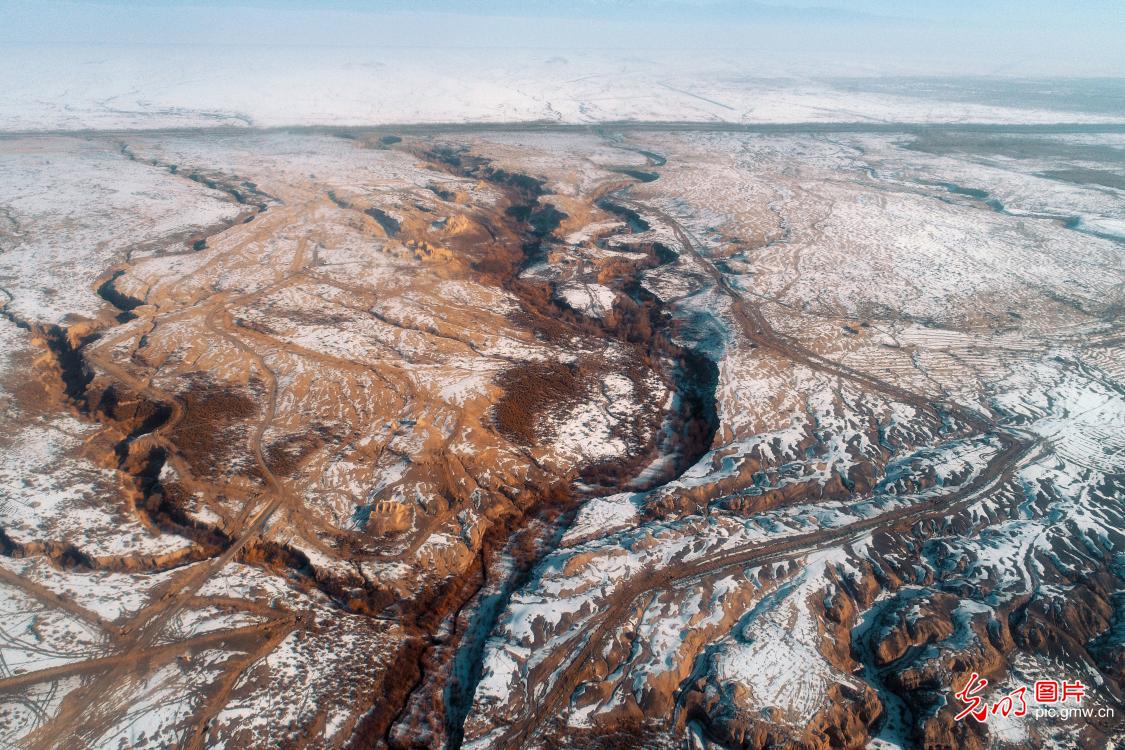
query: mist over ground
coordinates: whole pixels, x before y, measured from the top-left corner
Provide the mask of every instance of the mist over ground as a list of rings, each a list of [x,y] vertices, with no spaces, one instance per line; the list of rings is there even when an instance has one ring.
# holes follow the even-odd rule
[[[1123,16],[1120,4],[1098,0],[1069,7],[1048,2],[909,3],[863,0],[763,4],[699,0],[536,2],[297,2],[293,0],[246,0],[234,5],[205,0],[189,3],[121,0],[114,2],[0,2],[0,129],[13,130],[214,125],[351,125],[426,122],[459,122],[663,120],[769,123],[840,121],[973,122],[1101,122],[1125,118]]]

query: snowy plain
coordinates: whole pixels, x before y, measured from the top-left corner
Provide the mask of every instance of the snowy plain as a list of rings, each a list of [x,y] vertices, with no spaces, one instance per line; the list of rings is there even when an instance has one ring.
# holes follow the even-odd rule
[[[945,92],[921,94],[911,82],[855,90],[832,78],[792,74],[778,77],[772,68],[733,53],[610,50],[421,48],[219,45],[11,45],[0,48],[0,131],[35,131],[209,127],[353,126],[425,123],[486,123],[541,122],[583,124],[631,120],[645,122],[680,121],[738,124],[829,122],[1125,123],[1125,113],[1064,105],[1049,108],[1011,98],[995,102],[974,94],[971,81],[961,80]]]

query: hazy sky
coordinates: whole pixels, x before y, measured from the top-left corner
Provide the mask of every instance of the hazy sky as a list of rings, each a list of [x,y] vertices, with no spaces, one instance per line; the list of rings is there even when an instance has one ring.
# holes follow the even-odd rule
[[[36,0],[2,0],[0,7],[40,9],[50,6],[80,5],[113,6],[137,9],[178,9],[203,6],[222,9],[236,6],[293,11],[344,10],[364,12],[448,12],[478,15],[530,15],[610,17],[694,16],[698,18],[793,18],[836,20],[873,20],[881,17],[945,23],[989,22],[999,32],[1011,24],[1046,23],[1093,27],[1109,23],[1121,26],[1125,21],[1125,4],[1118,0],[891,0],[770,0],[764,3],[745,0],[71,0],[67,2]]]
[[[1125,77],[1125,0],[773,0],[770,4],[719,0],[416,0],[407,3],[388,0],[103,0],[99,2],[0,0],[0,43],[34,43],[288,45],[455,47],[494,48],[516,47],[723,51],[768,65],[773,73],[814,69],[823,74],[970,74],[1016,76],[1082,75]]]

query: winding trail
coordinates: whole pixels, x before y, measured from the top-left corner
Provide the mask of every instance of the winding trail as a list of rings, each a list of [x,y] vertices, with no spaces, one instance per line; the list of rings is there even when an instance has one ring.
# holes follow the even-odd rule
[[[548,689],[535,702],[530,716],[511,725],[495,739],[498,747],[523,747],[544,720],[558,715],[584,677],[589,661],[630,615],[637,600],[648,593],[667,589],[700,576],[711,575],[733,567],[749,567],[787,561],[830,546],[842,546],[858,541],[875,530],[900,530],[928,520],[937,520],[964,509],[1012,478],[1016,471],[1037,459],[1040,440],[1009,440],[976,480],[948,495],[895,510],[839,528],[798,535],[768,544],[755,544],[663,568],[646,570],[615,593],[610,607],[593,618],[581,633],[570,640],[583,643],[578,650],[570,653],[561,669],[553,660],[545,660],[529,677],[529,684],[549,684]]]
[[[760,310],[746,298],[702,251],[700,243],[672,215],[627,196],[628,187],[615,191],[614,200],[646,217],[653,217],[666,225],[678,240],[682,252],[693,260],[730,301],[730,315],[748,341],[816,371],[844,379],[925,412],[951,414],[980,434],[994,434],[1002,447],[976,479],[951,493],[838,528],[808,533],[766,544],[758,543],[658,569],[649,569],[628,581],[614,596],[609,607],[590,620],[569,642],[582,644],[559,658],[544,659],[528,676],[527,695],[530,707],[523,719],[506,726],[500,734],[488,738],[496,747],[513,748],[525,746],[545,720],[558,716],[586,674],[590,660],[628,618],[639,598],[700,576],[713,574],[728,568],[754,566],[794,559],[825,547],[847,545],[878,529],[897,530],[957,513],[1012,478],[1013,474],[1035,458],[1041,441],[1030,434],[998,431],[996,425],[983,415],[955,403],[937,403],[924,396],[818,354],[774,330]],[[546,691],[536,692],[537,685],[547,685]]]
[[[231,298],[220,293],[206,303],[205,322],[211,330],[256,360],[267,385],[266,405],[251,434],[248,447],[267,486],[265,494],[248,498],[230,533],[232,541],[217,557],[188,569],[169,586],[164,595],[135,614],[116,634],[116,654],[58,668],[98,673],[95,678],[66,696],[56,716],[25,738],[28,750],[46,750],[67,745],[68,740],[82,737],[95,738],[126,710],[127,691],[117,689],[140,673],[149,671],[153,657],[183,654],[197,639],[188,639],[157,648],[155,644],[172,620],[194,602],[201,588],[233,560],[263,532],[275,512],[284,506],[297,507],[297,501],[269,468],[262,451],[262,437],[275,417],[277,404],[277,379],[260,354],[250,349],[228,329],[229,323],[222,316],[230,306],[241,304],[267,291],[260,291]],[[163,442],[183,417],[185,408],[177,397],[137,378],[96,349],[86,350],[87,362],[144,397],[172,408],[170,416],[151,433]],[[242,643],[250,632],[259,636],[242,667],[254,661],[267,645],[270,650],[295,627],[295,618],[278,618],[256,627],[214,632],[201,641],[214,645]],[[0,681],[0,691],[55,678],[54,672],[21,674],[15,681]],[[289,274],[299,272],[303,248],[298,249]],[[201,746],[203,721],[190,746]],[[241,670],[235,670],[226,680],[231,685]]]
[[[308,268],[317,264],[317,246],[302,239],[280,278],[258,291],[241,295],[222,293],[191,302],[184,314],[203,314],[205,328],[252,360],[266,385],[265,405],[251,431],[247,446],[265,486],[246,497],[238,515],[225,530],[231,540],[219,555],[187,568],[172,580],[162,597],[150,603],[121,626],[113,625],[39,587],[19,584],[42,601],[99,626],[109,634],[114,654],[0,680],[0,693],[77,674],[91,675],[90,681],[67,696],[57,714],[27,738],[28,747],[37,750],[67,746],[72,739],[95,739],[127,710],[125,684],[195,647],[227,646],[247,652],[234,660],[199,713],[185,746],[198,749],[205,744],[207,724],[223,707],[238,678],[246,668],[301,626],[299,617],[285,608],[254,611],[266,621],[255,625],[208,633],[165,644],[158,642],[170,623],[189,607],[219,603],[215,597],[199,597],[200,589],[261,536],[278,512],[289,512],[290,522],[299,527],[309,522],[301,503],[270,468],[261,444],[277,413],[278,382],[265,357],[273,350],[309,357],[315,354],[236,324],[230,312],[301,278],[359,294],[370,290],[324,276]],[[939,402],[823,356],[773,329],[757,304],[740,292],[705,252],[701,243],[675,217],[629,196],[628,190],[637,181],[615,178],[594,188],[594,198],[612,195],[614,201],[667,226],[678,242],[682,254],[693,261],[730,302],[730,316],[744,339],[815,371],[846,380],[927,413],[950,415],[979,433],[995,435],[1001,449],[974,480],[944,495],[837,528],[796,535],[768,543],[757,543],[643,572],[624,583],[608,608],[594,616],[571,642],[582,645],[543,662],[528,676],[531,687],[548,686],[538,696],[530,689],[528,715],[505,728],[495,742],[498,747],[519,747],[531,740],[544,722],[559,714],[587,673],[588,664],[645,596],[721,570],[790,560],[827,546],[847,545],[879,529],[901,529],[958,512],[1009,480],[1018,469],[1033,459],[1040,442],[1027,434],[1000,430],[986,416],[960,405]],[[145,438],[170,445],[168,435],[183,418],[186,406],[174,395],[136,377],[105,354],[113,346],[105,345],[85,351],[89,364],[144,398],[168,406],[171,415]],[[450,746],[457,748],[475,685],[468,685],[469,704],[453,718]],[[502,604],[478,626],[485,639],[504,609]],[[445,338],[480,354],[471,342],[414,326],[414,331]],[[402,400],[405,412],[415,395],[383,378]],[[665,165],[663,156],[629,148],[645,156],[652,169]],[[308,209],[312,202],[271,211],[271,217]],[[407,324],[385,319],[386,324],[410,329]],[[13,574],[0,571],[0,579],[8,583]],[[462,644],[462,649],[480,646],[479,640]],[[479,667],[480,655],[470,655],[473,666]],[[180,313],[174,312],[160,319],[165,322]],[[518,583],[503,588],[508,595]],[[102,344],[115,342],[111,335]]]

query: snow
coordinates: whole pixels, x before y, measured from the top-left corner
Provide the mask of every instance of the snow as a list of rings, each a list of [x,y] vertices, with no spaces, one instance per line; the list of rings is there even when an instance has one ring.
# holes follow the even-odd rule
[[[610,686],[601,704],[580,688],[560,719],[584,727],[639,706],[650,691],[690,677],[711,689],[719,708],[802,728],[826,704],[828,687],[859,677],[839,674],[825,657],[824,602],[880,552],[868,532],[886,515],[927,508],[976,481],[947,518],[930,520],[898,572],[958,593],[954,635],[933,649],[958,649],[974,621],[1019,598],[1065,602],[1069,586],[1122,546],[1122,518],[1113,480],[1125,455],[1119,334],[1111,323],[1119,301],[1121,244],[1096,234],[1120,221],[1119,195],[1042,176],[1060,164],[1010,162],[998,157],[914,156],[897,135],[630,134],[673,156],[660,178],[629,195],[678,219],[727,278],[730,295],[688,253],[644,278],[669,301],[675,339],[717,363],[719,429],[709,450],[677,479],[651,491],[593,497],[512,598],[486,645],[473,718],[480,725],[511,720],[558,676],[535,671],[575,652],[612,604],[625,596],[630,609],[598,655]],[[618,457],[633,449],[624,430],[642,417],[641,391],[677,406],[655,378],[634,378],[623,349],[578,339],[565,351],[512,328],[511,294],[435,271],[324,197],[327,187],[392,212],[438,177],[487,200],[488,192],[413,164],[413,157],[374,151],[323,134],[137,135],[134,163],[97,140],[60,140],[59,159],[107,164],[102,183],[121,174],[121,194],[69,214],[47,192],[0,215],[4,237],[15,237],[29,271],[12,285],[15,310],[39,310],[46,322],[102,308],[87,287],[44,294],[39,276],[63,280],[123,257],[115,242],[158,231],[156,247],[139,248],[120,288],[152,300],[151,361],[181,363],[184,368],[259,377],[266,369],[278,379],[275,415],[262,436],[267,447],[316,424],[343,426],[341,446],[311,455],[291,480],[308,503],[308,522],[353,530],[358,506],[379,498],[408,505],[412,532],[465,487],[471,501],[422,539],[386,539],[388,559],[352,565],[328,554],[327,535],[304,538],[278,514],[267,539],[304,551],[319,575],[360,572],[406,597],[422,583],[465,570],[498,489],[519,484],[526,461],[475,419],[498,394],[497,373],[534,360],[605,365],[575,401],[546,412],[536,461],[547,473]],[[192,606],[171,619],[160,643],[262,622],[293,609],[310,619],[242,668],[232,699],[215,720],[208,745],[287,744],[313,726],[320,744],[344,743],[404,636],[392,621],[354,617],[281,577],[233,562],[205,583],[199,597],[231,595],[269,608]],[[0,523],[15,542],[65,541],[96,557],[184,554],[190,545],[170,533],[157,535],[130,512],[119,474],[91,458],[108,453],[95,426],[65,413],[17,413],[15,387],[35,351],[26,332],[0,320],[0,402],[12,417],[0,435]],[[42,557],[0,560],[0,569],[65,597],[89,617],[33,599],[34,588],[5,585],[4,665],[29,670],[104,653],[107,623],[120,623],[158,595],[170,575],[63,571]],[[279,198],[246,232],[218,236],[201,253],[153,255],[224,200],[145,162],[215,163],[234,175],[276,170]],[[178,744],[184,716],[217,679],[216,665],[239,654],[216,649],[181,675],[156,664],[107,738]],[[985,432],[752,343],[740,332],[731,294],[743,294],[797,348],[918,392],[921,400],[967,405],[994,423]],[[586,135],[575,175],[564,179],[558,135],[476,133],[518,163],[520,143],[536,149],[535,164],[556,169],[551,184],[574,197],[577,185],[603,177],[604,147]],[[245,294],[229,338],[251,337],[251,324],[276,343],[251,356],[227,339],[210,345],[200,322],[164,314],[217,291]],[[609,286],[554,276],[560,298],[588,315],[607,315],[615,293]],[[418,458],[438,446],[466,466],[457,487],[434,487]],[[831,541],[802,547],[747,569],[747,554],[807,534]],[[980,482],[1007,442],[1039,440],[1031,451],[988,482]],[[36,256],[35,243],[76,224],[76,239],[98,251],[81,257],[64,244]],[[65,181],[38,151],[15,184],[28,193],[39,179]],[[571,235],[566,250],[588,263],[601,228]],[[90,344],[92,351],[130,359],[134,352],[112,334]],[[211,498],[190,512],[218,524],[233,509]],[[165,186],[189,217],[153,217]],[[321,265],[293,274],[304,245],[317,246]],[[979,188],[1003,203],[1003,211],[944,182]],[[162,369],[153,382],[181,386],[179,363]],[[852,492],[848,478],[874,478],[871,492]],[[144,205],[124,226],[120,202]],[[1020,742],[1034,742],[1026,727],[1004,726]],[[655,220],[649,235],[677,241]]]
[[[592,461],[610,459],[623,455],[626,451],[626,443],[620,438],[614,436],[615,421],[607,411],[595,410],[583,410],[575,411],[561,419],[551,420],[549,429],[553,435],[552,447],[559,455]]]
[[[175,571],[152,574],[133,574],[104,571],[79,572],[75,571],[62,571],[51,565],[46,557],[34,556],[21,559],[0,558],[0,567],[68,599],[107,623],[120,623],[128,616],[136,613],[146,604],[153,591],[166,584],[169,579],[175,575]]]
[[[564,236],[564,243],[571,245],[580,245],[591,242],[601,236],[622,228],[623,224],[621,221],[612,221],[592,222],[584,225],[579,229]]]
[[[98,627],[65,612],[53,609],[13,586],[5,583],[0,585],[4,595],[0,597],[0,662],[5,677],[45,669],[102,655],[107,645],[105,635]]]
[[[855,684],[855,678],[835,671],[822,654],[819,617],[810,611],[808,599],[825,586],[824,575],[827,564],[843,558],[837,551],[810,554],[800,575],[765,598],[742,619],[731,635],[719,641],[712,656],[714,678],[721,686],[730,683],[750,691],[743,710],[777,709],[769,714],[773,721],[790,723],[798,727],[805,726],[827,703],[828,687],[841,682]]]
[[[484,672],[477,686],[475,694],[480,700],[502,702],[508,701],[517,683],[513,683],[512,677],[519,672],[517,658],[522,661],[528,657],[526,650],[514,657],[510,652],[515,647],[505,646],[497,650],[484,668]]]
[[[55,715],[61,707],[62,702],[67,695],[81,686],[83,679],[77,675],[55,681],[37,684],[24,691],[15,698],[0,703],[0,711],[4,712],[5,721],[0,723],[0,746],[15,747],[19,745],[20,740],[45,723],[47,718]]]
[[[629,120],[758,123],[890,121],[913,122],[1120,122],[1115,116],[989,102],[987,98],[927,96],[892,82],[873,90],[834,85],[830,79],[792,78],[791,70],[778,77],[749,78],[747,68],[766,76],[782,69],[760,58],[748,64],[744,55],[686,50],[654,56],[623,50],[554,50],[538,47],[497,50],[391,44],[359,47],[208,44],[192,39],[192,45],[161,46],[158,53],[142,45],[10,45],[0,53],[0,128],[11,130],[393,124],[397,123],[551,121],[582,123]],[[836,60],[832,75],[841,74]]]
[[[600,284],[567,284],[559,289],[559,296],[572,308],[587,315],[601,318],[611,312],[616,294],[612,289]]]
[[[639,521],[638,502],[642,496],[636,493],[621,493],[603,497],[595,498],[583,504],[574,521],[561,540],[561,546],[571,546],[636,526]]]
[[[139,679],[130,696],[131,700],[122,714],[98,735],[96,743],[98,747],[142,746],[148,742],[156,746],[171,746],[183,743],[187,738],[187,722],[204,702],[206,694],[197,687],[222,678],[224,663],[230,654],[216,649],[192,656],[192,669],[189,673],[177,661],[161,665]]]
[[[252,737],[257,743],[286,744],[300,735],[300,728],[320,719],[323,723],[317,730],[318,738],[326,745],[342,743],[354,727],[359,707],[351,700],[338,700],[349,695],[357,699],[361,693],[371,691],[385,671],[374,668],[390,658],[393,633],[352,616],[327,615],[316,618],[326,637],[312,638],[300,630],[291,633],[263,659],[253,664],[235,684],[234,695],[209,726],[209,746],[221,747],[242,745]],[[277,701],[279,695],[293,696],[293,700]]]
[[[125,505],[124,490],[115,471],[99,467],[80,454],[83,446],[99,429],[65,414],[55,414],[47,421],[27,424],[10,432],[11,444],[0,452],[0,522],[12,540],[21,544],[49,538],[71,544],[83,552],[96,558],[136,555],[160,555],[186,551],[191,542],[180,537],[152,532],[130,516]]]
[[[95,281],[130,252],[184,251],[188,234],[232,219],[239,211],[225,195],[158,167],[129,160],[111,140],[49,139],[6,139],[0,146],[0,213],[8,222],[0,221],[0,279],[13,298],[9,306],[23,321],[59,324],[78,316],[94,319],[106,304],[94,294]]]

